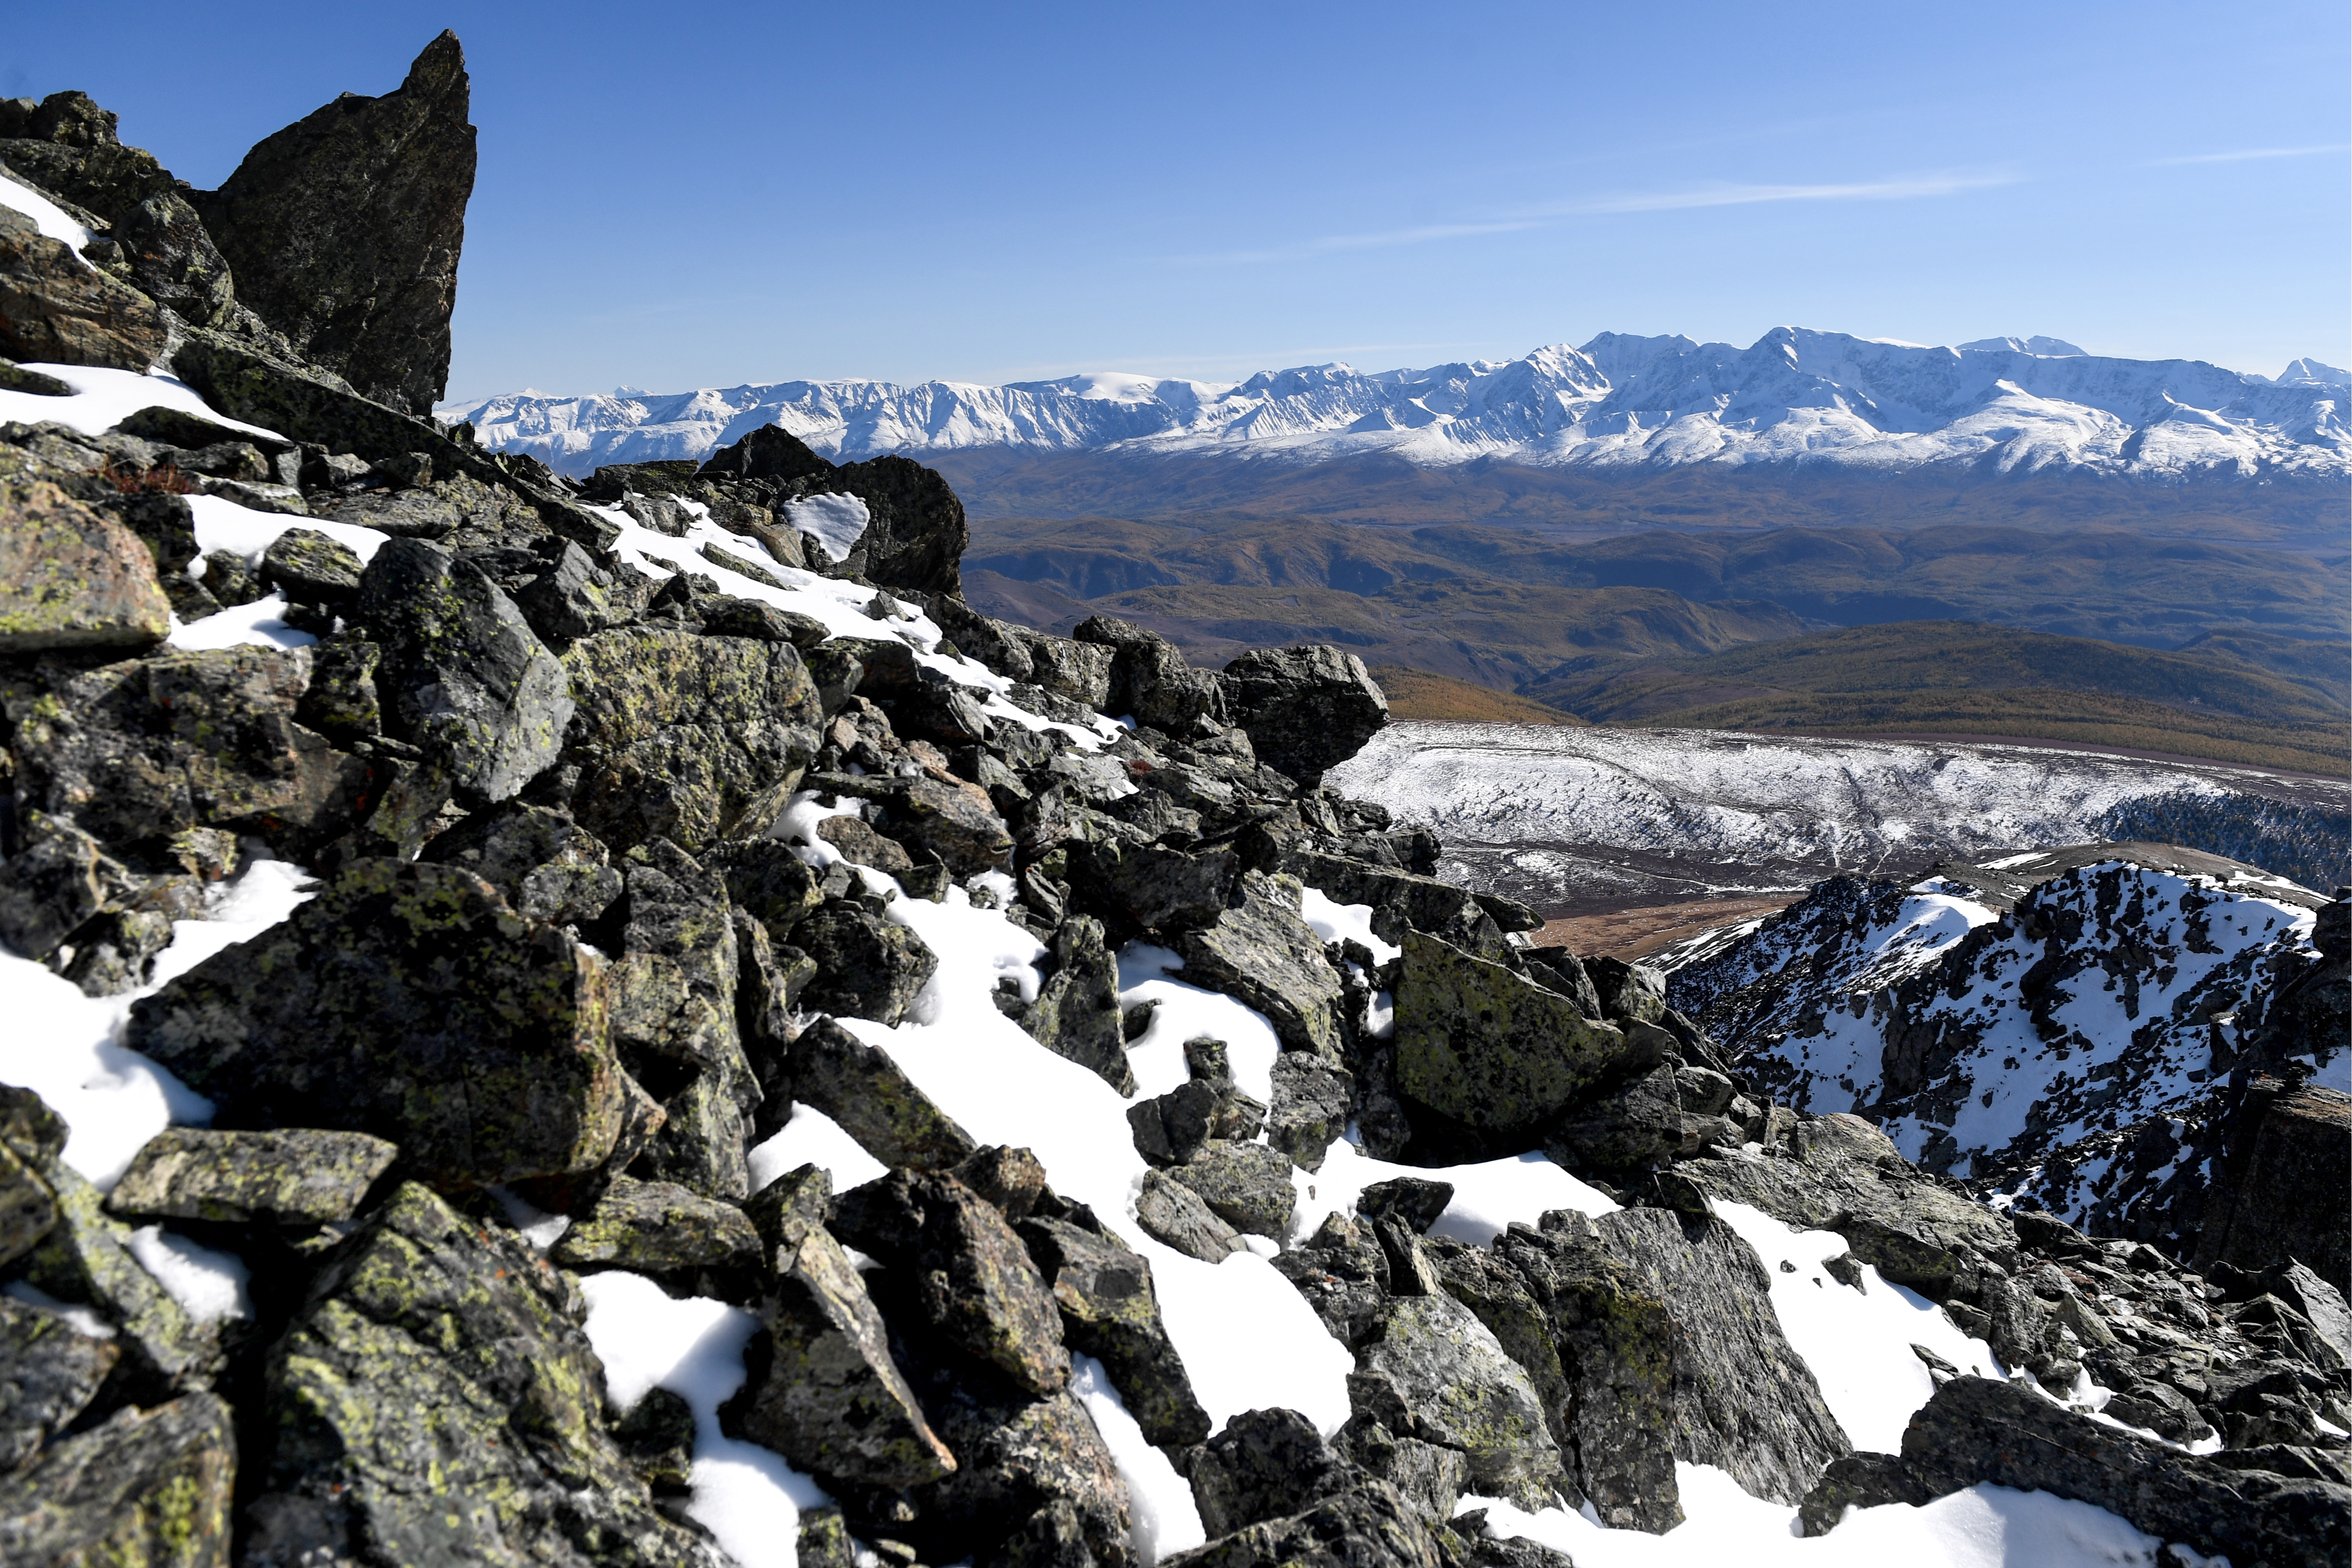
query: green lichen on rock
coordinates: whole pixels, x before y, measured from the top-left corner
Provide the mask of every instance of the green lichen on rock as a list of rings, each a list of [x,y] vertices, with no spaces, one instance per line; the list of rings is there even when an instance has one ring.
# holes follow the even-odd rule
[[[369,858],[352,863],[282,924],[209,959],[134,1005],[126,1040],[217,1102],[219,1125],[233,1128],[322,1127],[371,1133],[400,1144],[404,1172],[452,1188],[587,1170],[604,1160],[620,1131],[624,1090],[610,1044],[604,963],[563,931],[518,916],[488,883],[457,868]]]
[[[27,485],[0,481],[0,653],[25,653],[63,648],[141,647],[158,641],[169,632],[170,605],[157,582],[154,562],[144,544],[121,523],[43,480]]]
[[[748,1268],[757,1265],[764,1251],[759,1233],[741,1209],[667,1183],[649,1183],[616,1176],[588,1214],[572,1223],[549,1251],[551,1261],[569,1268],[614,1268],[656,1275],[702,1268]]]
[[[1189,982],[1223,992],[1265,1013],[1286,1050],[1307,1051],[1335,1063],[1342,1055],[1340,1021],[1341,984],[1324,952],[1322,942],[1299,914],[1303,889],[1293,879],[1246,872],[1239,879],[1236,903],[1202,930],[1186,932],[1179,943]]]
[[[1534,1131],[1578,1102],[1654,1062],[1631,1063],[1626,1036],[1615,1027],[1586,1020],[1570,1000],[1499,964],[1479,959],[1418,931],[1408,931],[1394,999],[1397,1087],[1419,1103],[1475,1129],[1496,1133]]]
[[[693,854],[730,835],[748,834],[782,809],[816,746],[821,708],[800,654],[790,643],[715,637],[656,626],[636,626],[580,638],[562,655],[579,706],[567,758],[583,768],[572,805],[582,823],[618,850],[662,836]]]
[[[26,1564],[87,1564],[96,1568],[219,1568],[229,1562],[231,1508],[237,1458],[230,1407],[210,1392],[198,1392],[152,1409],[121,1409],[103,1424],[54,1443],[26,1468],[0,1477],[0,1561]]]
[[[580,1327],[585,1306],[574,1283],[537,1257],[520,1237],[469,1222],[421,1185],[405,1184],[372,1216],[324,1272],[269,1360],[248,1561],[291,1561],[309,1549],[362,1560],[698,1565],[707,1561],[698,1539],[664,1516],[605,1428],[604,1371]]]
[[[370,1187],[399,1153],[395,1145],[363,1133],[314,1130],[228,1131],[190,1128],[167,1128],[142,1146],[106,1202],[110,1213],[135,1219],[185,1219],[236,1223],[258,1221],[288,1225],[322,1225],[352,1218]]]
[[[0,353],[23,361],[146,371],[165,348],[166,330],[155,303],[137,289],[88,265],[62,242],[42,235],[31,218],[11,207],[0,206]]]

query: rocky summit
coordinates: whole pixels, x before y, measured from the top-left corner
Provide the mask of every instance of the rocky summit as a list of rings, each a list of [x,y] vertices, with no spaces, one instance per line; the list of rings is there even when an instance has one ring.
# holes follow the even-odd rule
[[[1324,784],[1388,721],[1381,689],[1339,647],[1260,648],[1208,670],[1144,627],[1096,616],[1062,637],[986,616],[961,597],[964,510],[940,475],[899,455],[836,463],[771,425],[699,459],[604,467],[578,480],[420,417],[442,391],[474,146],[462,50],[445,33],[386,95],[346,95],[258,144],[219,191],[194,191],[77,91],[0,110],[0,1563],[398,1566],[406,1564],[1484,1568],[1844,1549],[1931,1559],[1992,1539],[2014,1563],[2342,1562],[2352,1512],[2352,1310],[2346,1302],[2347,899],[2158,844],[2027,850],[1903,885],[1832,879],[1784,914],[1650,965],[1534,944],[1535,910],[1440,879],[1437,839]]]

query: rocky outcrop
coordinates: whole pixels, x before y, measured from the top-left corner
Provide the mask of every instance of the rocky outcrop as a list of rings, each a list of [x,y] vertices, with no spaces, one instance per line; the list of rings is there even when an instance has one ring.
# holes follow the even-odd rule
[[[33,362],[90,365],[144,373],[163,353],[168,334],[159,310],[143,293],[91,267],[60,241],[43,236],[31,219],[11,208],[0,207],[0,355]]]
[[[2341,1290],[2352,1291],[2352,1248],[2337,1215],[2309,1201],[2309,1195],[2352,1187],[2352,1095],[2310,1084],[2292,1090],[2277,1079],[2261,1079],[2252,1085],[2226,1137],[2226,1164],[2195,1253],[2200,1268],[2218,1262],[2257,1269],[2285,1259],[2301,1259]]]
[[[417,57],[401,88],[376,99],[349,93],[257,144],[217,191],[194,194],[194,204],[236,278],[238,296],[311,362],[338,374],[366,396],[403,412],[425,416],[446,388],[457,267],[476,167],[475,131],[468,121],[469,83],[458,38],[446,30]]]
[[[141,647],[161,640],[168,631],[171,606],[156,579],[155,563],[142,542],[121,524],[42,481],[26,487],[0,481],[0,653],[26,653],[77,647]]]
[[[1328,646],[1250,651],[1229,662],[1222,673],[1236,724],[1247,733],[1259,758],[1308,787],[1319,784],[1324,772],[1354,755],[1389,720],[1386,699],[1356,656]]]

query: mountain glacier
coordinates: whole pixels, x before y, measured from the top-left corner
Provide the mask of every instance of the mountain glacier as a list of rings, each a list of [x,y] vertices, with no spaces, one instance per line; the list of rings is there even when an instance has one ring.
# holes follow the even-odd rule
[[[471,422],[484,446],[533,455],[574,476],[610,463],[698,458],[771,423],[841,460],[988,446],[1043,452],[1215,453],[1307,463],[1381,451],[1427,468],[1490,457],[1536,466],[1648,470],[1692,464],[1814,466],[1889,473],[1936,468],[1992,473],[2078,472],[2160,480],[2352,478],[2352,374],[2301,358],[2274,379],[2187,360],[2143,361],[2092,355],[2053,337],[1983,339],[1956,350],[1782,326],[1746,349],[1682,337],[1602,333],[1580,347],[1544,346],[1519,359],[1368,374],[1339,363],[1263,373],[1234,384],[1101,373],[992,387],[948,382],[794,381],[665,395],[552,395],[530,392],[443,405],[442,420]]]

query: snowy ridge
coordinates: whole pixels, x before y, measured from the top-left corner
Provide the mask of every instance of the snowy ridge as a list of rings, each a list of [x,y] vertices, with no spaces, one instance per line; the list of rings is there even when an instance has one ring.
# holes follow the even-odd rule
[[[1580,347],[1546,345],[1521,358],[1364,374],[1342,363],[1262,373],[1234,384],[1105,374],[994,386],[943,382],[793,381],[666,395],[552,395],[529,392],[442,405],[444,421],[472,421],[484,446],[529,453],[577,476],[604,464],[699,458],[761,426],[777,425],[839,460],[990,446],[1045,451],[1213,452],[1307,462],[1381,451],[1428,467],[1496,456],[1536,466],[1638,469],[1699,464],[1832,467],[1885,473],[1953,468],[1994,473],[2077,472],[2160,479],[2352,477],[2347,373],[2300,358],[2274,379],[2188,360],[2140,361],[2087,354],[2054,339],[1984,339],[1954,350],[1782,326],[1748,347],[1603,332]]]

